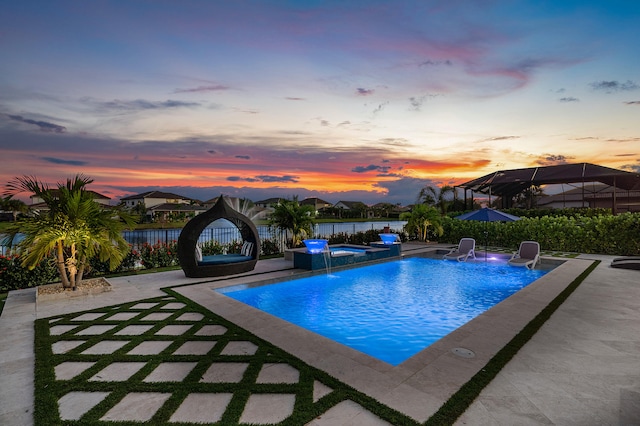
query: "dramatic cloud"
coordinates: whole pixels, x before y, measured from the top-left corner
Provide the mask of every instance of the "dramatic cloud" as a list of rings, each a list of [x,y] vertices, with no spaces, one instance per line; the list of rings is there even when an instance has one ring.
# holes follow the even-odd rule
[[[82,166],[87,164],[89,163],[85,161],[71,160],[66,160],[57,158],[49,157],[42,157],[43,160],[49,162],[49,163],[65,165]]]
[[[286,183],[284,182],[297,183],[300,179],[296,176],[286,175],[282,176],[260,175],[255,177],[257,178],[263,182],[268,183]]]
[[[242,181],[247,182],[255,183],[256,182],[260,182],[260,179],[247,177],[231,176],[230,176],[226,178],[227,181],[236,182]]]
[[[43,121],[38,121],[30,119],[26,119],[21,116],[17,115],[7,115],[12,120],[20,122],[27,124],[30,124],[38,126],[40,130],[44,132],[57,133],[63,133],[67,130],[64,126],[60,126],[55,124]]]
[[[579,102],[579,99],[574,97],[562,97],[564,98],[560,98],[559,101],[565,103],[575,102]]]
[[[451,60],[439,61],[427,60],[418,64],[419,67],[430,66],[438,66],[442,65],[451,66],[452,64]]]
[[[536,160],[536,163],[542,166],[546,166],[566,164],[575,158],[570,156],[559,155],[547,154],[547,155]]]
[[[221,85],[212,85],[208,86],[200,86],[195,88],[181,89],[175,89],[173,93],[175,94],[182,93],[195,93],[206,92],[225,91],[231,89],[227,86]]]
[[[364,173],[372,171],[378,171],[382,173],[387,173],[387,171],[391,168],[388,166],[379,166],[371,164],[372,165],[366,166],[358,166],[354,167],[351,171],[357,173]]]
[[[591,83],[590,85],[593,90],[602,91],[606,93],[612,93],[616,92],[638,90],[640,86],[634,82],[628,80],[622,83],[617,81],[606,81],[602,81],[596,82]]]
[[[384,190],[388,195],[380,202],[389,202],[393,204],[399,203],[405,205],[415,201],[414,200],[419,196],[420,190],[427,186],[440,186],[432,180],[428,179],[421,179],[406,177],[400,179],[389,181],[378,182],[375,186]]]
[[[242,159],[250,160],[248,159],[252,158],[248,155],[236,155],[235,158]]]
[[[110,111],[132,111],[155,110],[161,110],[181,108],[188,108],[199,107],[202,105],[197,102],[186,102],[174,100],[158,101],[151,101],[140,99],[128,101],[120,100],[116,100],[104,102],[98,102],[91,100],[84,99],[85,103],[91,104],[101,110]]]
[[[363,96],[367,96],[371,95],[375,92],[373,89],[357,88],[356,91],[357,94]]]

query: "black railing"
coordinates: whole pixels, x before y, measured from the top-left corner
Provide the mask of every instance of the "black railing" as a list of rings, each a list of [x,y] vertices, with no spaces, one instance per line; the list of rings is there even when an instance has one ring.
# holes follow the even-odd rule
[[[312,237],[328,239],[335,235],[340,234],[350,235],[371,230],[381,230],[388,226],[395,232],[400,232],[405,222],[400,221],[382,222],[376,222],[321,223],[314,226]],[[169,243],[178,239],[181,229],[155,229],[126,231],[122,234],[124,238],[135,250],[139,250],[142,245],[147,244]],[[208,227],[200,235],[199,242],[217,241],[221,245],[228,245],[242,240],[238,229],[234,227]],[[257,228],[260,239],[274,241],[284,252],[284,236],[271,227],[258,224]],[[0,254],[5,255],[9,252],[9,247],[0,246]],[[0,235],[0,243],[2,240],[2,235]]]

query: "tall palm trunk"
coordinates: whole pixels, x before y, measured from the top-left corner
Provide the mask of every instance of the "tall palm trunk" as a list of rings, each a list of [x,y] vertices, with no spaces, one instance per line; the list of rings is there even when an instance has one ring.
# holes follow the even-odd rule
[[[85,256],[80,259],[80,267],[78,268],[77,277],[77,282],[81,282],[83,278],[83,276],[86,266],[87,260],[86,256]]]
[[[58,270],[64,288],[68,288],[71,287],[70,283],[67,276],[66,269],[64,254],[64,248],[62,243],[58,242],[56,245],[56,266]]]
[[[67,261],[67,270],[69,275],[70,285],[72,289],[76,289],[77,265],[77,256],[76,243],[72,243],[70,249],[70,255]]]

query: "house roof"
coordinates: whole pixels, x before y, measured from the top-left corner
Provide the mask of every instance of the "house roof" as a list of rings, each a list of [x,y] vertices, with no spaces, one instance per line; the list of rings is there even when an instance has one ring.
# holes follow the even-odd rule
[[[348,208],[350,209],[359,207],[363,205],[366,207],[368,207],[363,202],[359,201],[339,201],[336,205],[340,204],[344,205]]]
[[[190,198],[179,195],[173,193],[158,191],[149,191],[144,193],[128,196],[120,199],[124,201],[129,200],[143,199],[145,198],[174,199],[178,199],[191,200]]]
[[[314,205],[323,204],[332,205],[334,204],[316,197],[311,197],[305,199],[300,202],[301,205]]]
[[[462,188],[503,197],[512,197],[533,185],[587,182],[599,182],[622,189],[629,190],[640,189],[640,174],[587,163],[550,166],[498,171],[456,186]]]
[[[156,205],[149,208],[146,210],[157,211],[200,211],[206,211],[208,208],[198,205],[194,205],[171,203],[161,203],[163,204]]]

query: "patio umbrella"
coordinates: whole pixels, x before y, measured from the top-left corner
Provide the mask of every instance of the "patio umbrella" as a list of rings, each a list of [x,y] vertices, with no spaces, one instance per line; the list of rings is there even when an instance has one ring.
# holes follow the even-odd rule
[[[486,222],[494,222],[498,221],[503,222],[508,222],[520,220],[519,217],[486,207],[455,217],[455,219],[462,220],[480,221],[485,222],[485,262],[487,258],[488,232],[486,228]]]

